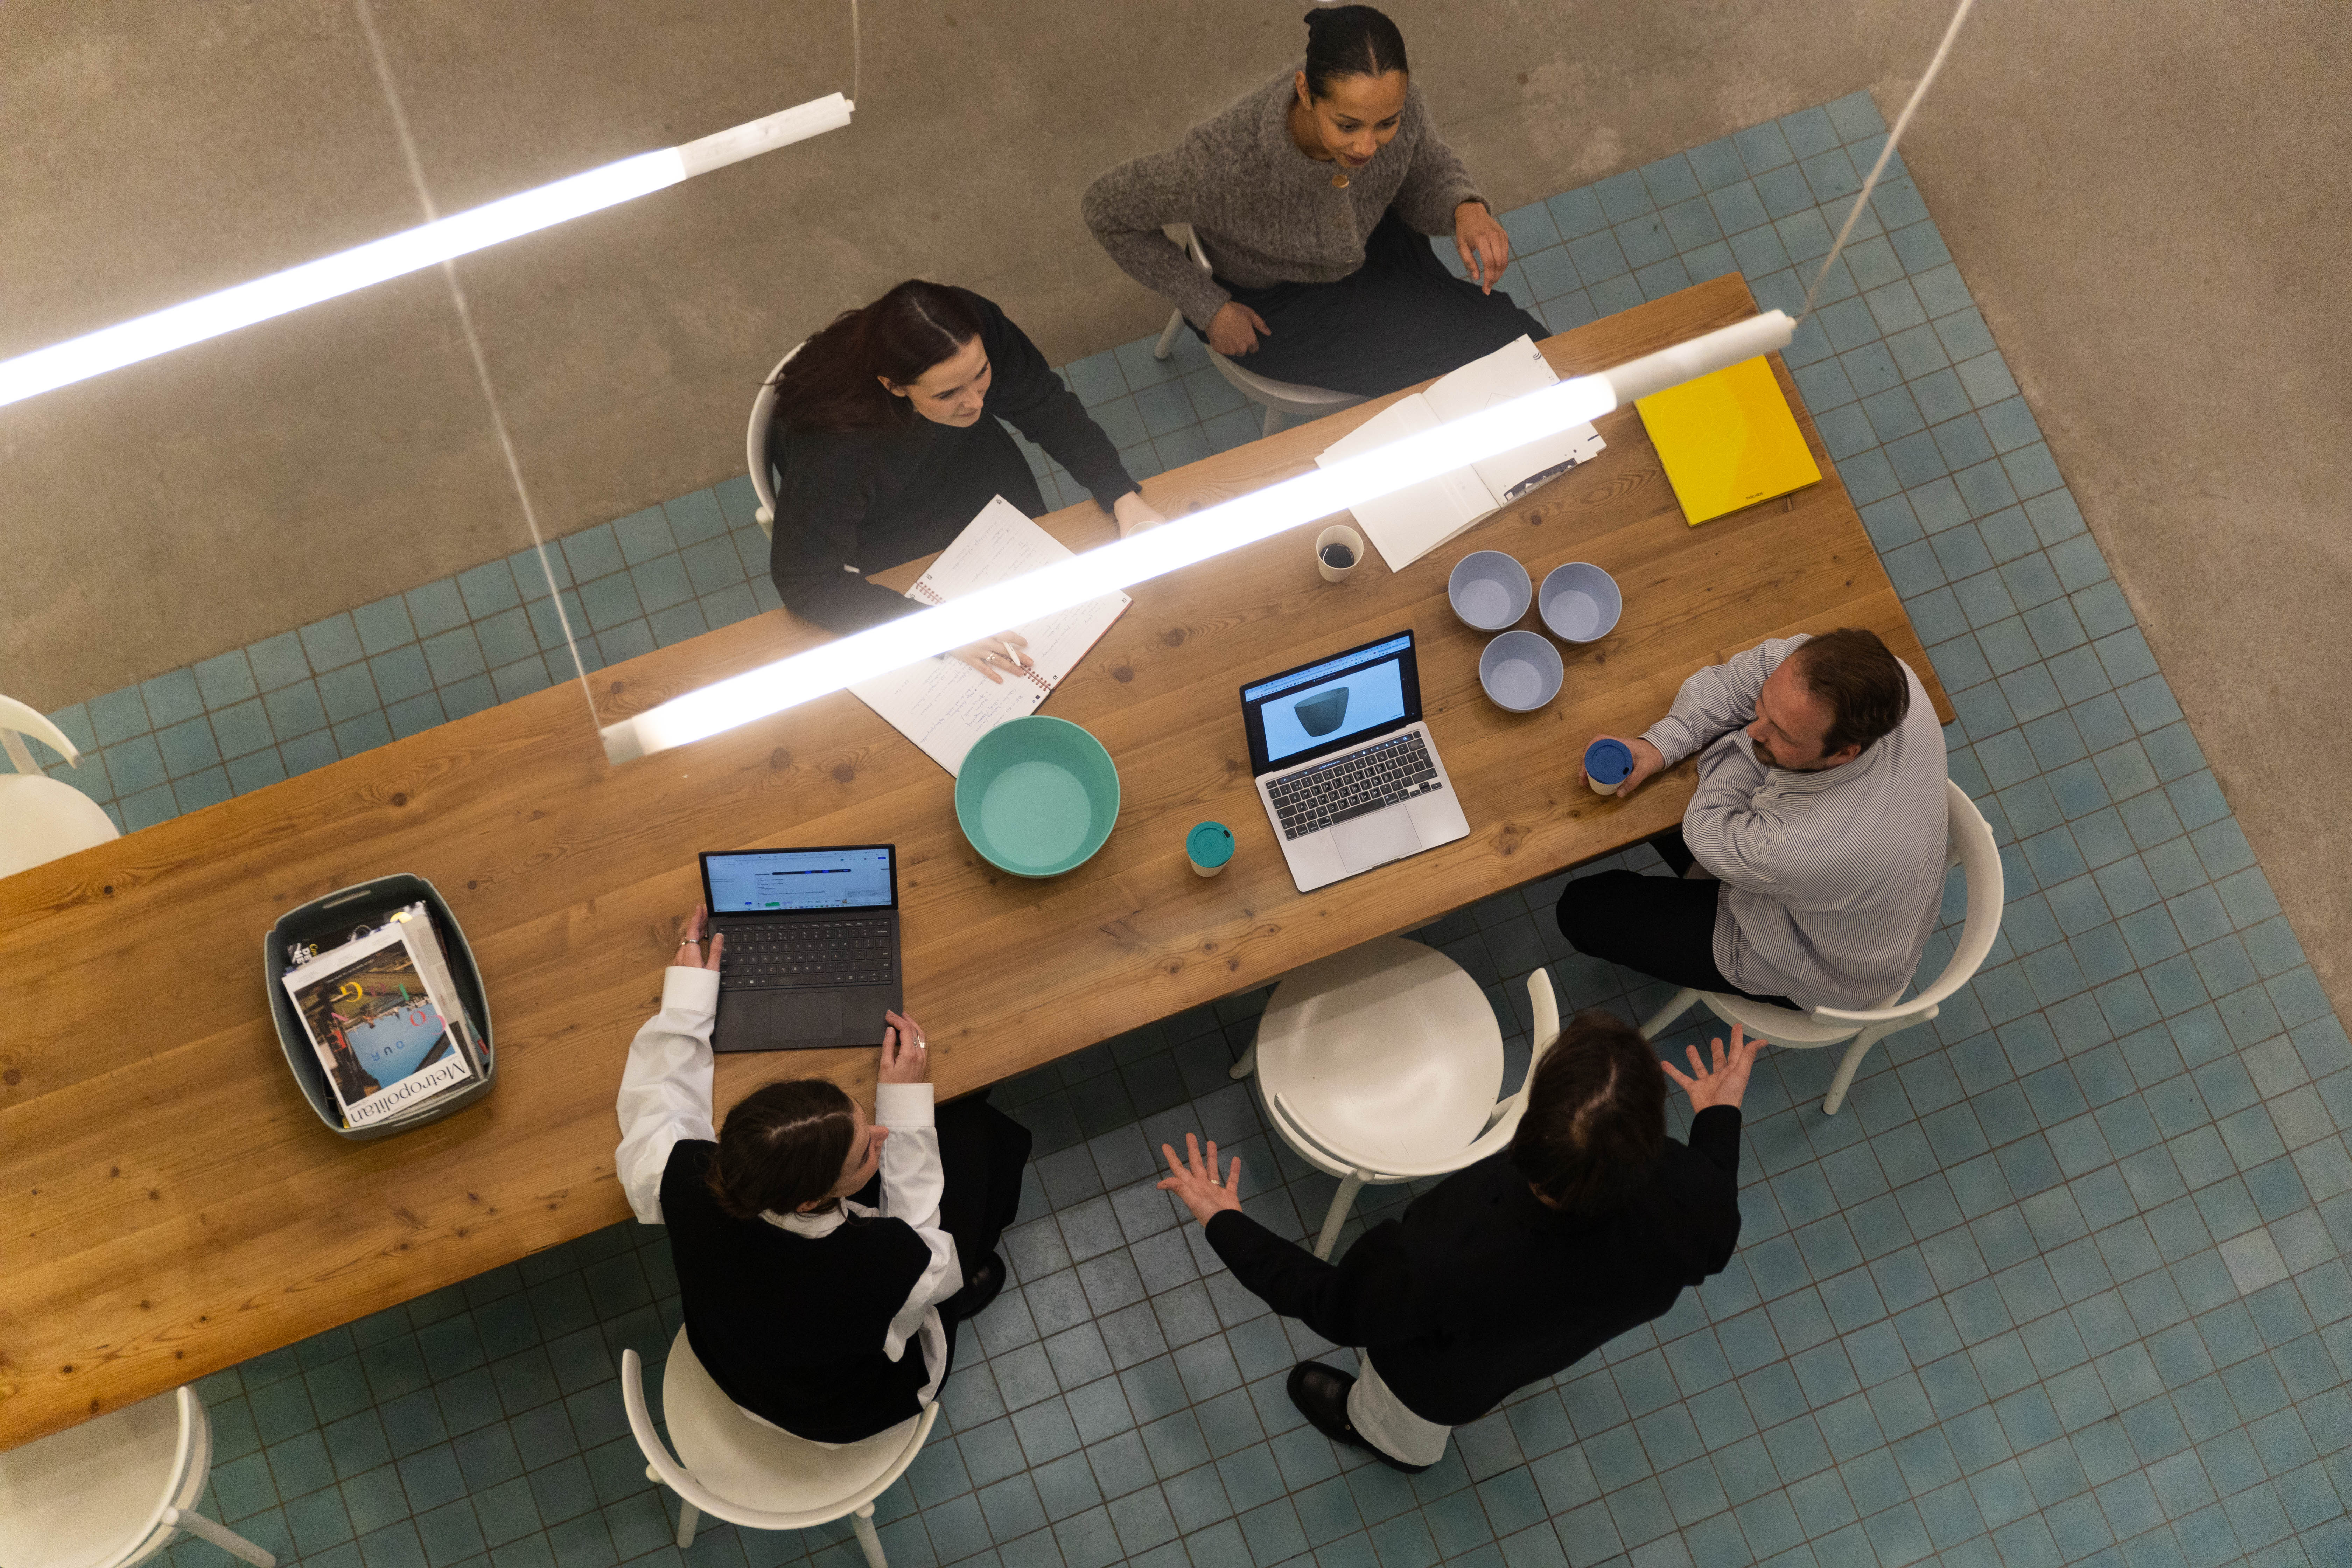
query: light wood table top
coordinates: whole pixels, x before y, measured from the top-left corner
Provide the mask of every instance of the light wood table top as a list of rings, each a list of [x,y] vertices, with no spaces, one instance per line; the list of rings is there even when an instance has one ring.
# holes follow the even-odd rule
[[[942,1093],[960,1093],[1648,837],[1677,822],[1693,785],[1688,763],[1625,803],[1596,797],[1577,777],[1581,746],[1595,731],[1635,732],[1664,712],[1685,676],[1770,637],[1850,624],[1875,628],[1948,705],[1784,368],[1778,373],[1825,477],[1821,485],[1692,530],[1633,410],[1599,420],[1609,450],[1395,576],[1374,555],[1336,586],[1315,572],[1309,526],[1134,589],[1133,605],[1046,705],[1103,740],[1122,774],[1119,827],[1087,866],[1047,882],[1004,876],[977,858],[956,828],[950,776],[852,697],[842,694],[614,770],[572,681],[0,881],[0,1447],[20,1443],[618,1221],[629,1212],[614,1175],[615,1090],[629,1037],[657,1005],[661,971],[698,897],[698,850],[892,840],[900,849],[907,1004],[927,1025]],[[393,870],[428,878],[456,910],[485,974],[502,1065],[493,1093],[440,1123],[380,1141],[351,1143],[321,1126],[286,1070],[265,1000],[260,940],[280,911]],[[1424,710],[1473,827],[1465,839],[1303,897],[1295,890],[1254,791],[1235,694],[1240,682],[1410,626],[1420,635]],[[1541,712],[1513,716],[1483,699],[1475,669],[1485,639],[1450,615],[1444,590],[1453,561],[1477,547],[1511,552],[1537,576],[1571,558],[1599,563],[1623,586],[1623,620],[1603,643],[1570,651],[1564,692]],[[596,672],[591,682],[605,721],[808,644],[821,635],[777,612]],[[1549,340],[1543,351],[1563,374],[1601,369],[1754,313],[1745,284],[1728,276]],[[1380,405],[1371,404],[1154,478],[1146,496],[1171,516],[1287,478]],[[716,1079],[720,1107],[773,1076],[816,1072],[870,1095],[871,1051],[723,1057]],[[1195,878],[1181,851],[1185,829],[1205,816],[1234,828],[1237,856],[1220,879]],[[1089,501],[1042,521],[1076,548],[1107,542],[1110,523]]]

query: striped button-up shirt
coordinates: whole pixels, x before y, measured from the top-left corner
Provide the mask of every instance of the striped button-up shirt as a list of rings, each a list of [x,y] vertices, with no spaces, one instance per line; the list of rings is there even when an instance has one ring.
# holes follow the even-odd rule
[[[1769,640],[1686,679],[1667,716],[1643,734],[1670,766],[1698,752],[1698,786],[1683,822],[1685,845],[1698,864],[1722,882],[1712,949],[1717,967],[1736,987],[1753,994],[1787,996],[1800,1005],[1864,1009],[1887,1005],[1911,981],[1937,918],[1948,858],[1945,744],[1928,694],[1906,667],[1911,705],[1903,722],[1845,765],[1808,773],[1769,767],[1758,761],[1744,733],[1766,679],[1805,638]]]

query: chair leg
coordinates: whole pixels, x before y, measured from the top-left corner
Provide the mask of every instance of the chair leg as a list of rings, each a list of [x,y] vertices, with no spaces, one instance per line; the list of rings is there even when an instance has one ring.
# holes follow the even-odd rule
[[[1328,1260],[1335,1246],[1354,1200],[1365,1184],[1368,1173],[1352,1170],[1341,1182],[1329,1207],[1315,1248],[1315,1257]]]
[[[1269,405],[1265,407],[1262,426],[1262,438],[1271,437],[1282,427],[1284,417],[1280,410]]]
[[[1172,351],[1172,346],[1184,323],[1181,310],[1173,310],[1155,346],[1154,353],[1155,359],[1163,361],[1169,358]],[[880,1568],[877,1557],[876,1568]]]
[[[1229,1077],[1235,1080],[1246,1079],[1255,1072],[1255,1046],[1254,1041],[1229,1070]]]
[[[164,1522],[203,1539],[256,1568],[274,1568],[277,1560],[272,1553],[200,1514],[175,1509],[166,1509]]]
[[[871,1503],[858,1509],[853,1516],[853,1526],[868,1568],[887,1568],[885,1555],[873,1521],[874,1510]]]
[[[1653,1040],[1697,1002],[1701,994],[1697,990],[1686,988],[1680,991],[1659,1011],[1642,1026],[1641,1032],[1645,1040]]]
[[[681,1499],[681,1513],[676,1539],[677,1548],[681,1551],[688,1549],[692,1543],[698,1530],[700,1514],[695,1505]]]
[[[1825,1115],[1835,1115],[1840,1109],[1859,1067],[1868,1051],[1887,1031],[1883,1028],[1874,1027],[1864,1030],[1850,1045],[1836,1072],[1823,1102],[1822,1110]]]

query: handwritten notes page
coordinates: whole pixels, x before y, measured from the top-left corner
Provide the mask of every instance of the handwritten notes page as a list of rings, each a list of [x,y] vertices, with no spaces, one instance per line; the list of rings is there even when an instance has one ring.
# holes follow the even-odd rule
[[[980,737],[1000,723],[1033,713],[1131,602],[1125,594],[1115,593],[1010,629],[1028,639],[1024,651],[1034,666],[1021,676],[1005,674],[1000,685],[955,658],[925,659],[849,689],[953,775]],[[989,503],[907,593],[908,597],[935,605],[1069,558],[1073,552],[999,496]]]
[[[1393,573],[1408,565],[1523,494],[1601,451],[1606,444],[1589,422],[1472,465],[1356,505],[1351,512]],[[1532,341],[1524,335],[1497,351],[1454,370],[1426,389],[1401,399],[1326,449],[1317,460],[1324,466],[1549,386],[1559,379]]]

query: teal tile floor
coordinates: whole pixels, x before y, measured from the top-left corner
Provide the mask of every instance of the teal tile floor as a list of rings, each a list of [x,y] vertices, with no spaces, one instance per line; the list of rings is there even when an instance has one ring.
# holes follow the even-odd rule
[[[1586,1568],[2293,1564],[2352,1563],[2351,1043],[2329,1007],[1912,181],[1887,183],[1787,358],[1956,707],[1950,767],[1995,826],[2010,885],[2002,942],[1940,1018],[1879,1048],[1838,1118],[1820,1115],[1830,1053],[1772,1056],[1751,1089],[1738,1257],[1671,1313],[1462,1432],[1445,1464],[1411,1480],[1339,1451],[1301,1425],[1280,1392],[1290,1362],[1324,1348],[1240,1292],[1150,1183],[1157,1139],[1202,1127],[1244,1152],[1267,1222],[1301,1235],[1318,1222],[1330,1188],[1268,1140],[1249,1092],[1223,1077],[1265,997],[1244,995],[1097,1046],[998,1090],[1039,1139],[1026,1205],[1005,1247],[1016,1282],[966,1338],[932,1443],[877,1510],[893,1568]],[[671,1515],[627,1436],[615,1376],[624,1346],[659,1358],[677,1320],[662,1232],[624,1225],[205,1380],[219,1445],[207,1510],[291,1560],[335,1568],[669,1568]],[[83,779],[130,826],[152,821],[564,677],[543,583],[529,557],[484,567],[70,709],[58,721],[100,757]],[[1562,329],[1730,269],[1791,310],[1884,133],[1861,93],[1505,215],[1518,253],[1504,285]],[[564,540],[562,567],[601,663],[771,604],[740,479]],[[1139,340],[1066,370],[1140,475],[1250,439],[1255,421],[1186,342],[1170,363]],[[1526,974],[1545,965],[1569,1005],[1644,1016],[1663,989],[1568,950],[1548,917],[1558,879],[1453,914],[1424,933],[1488,985],[1523,1070]],[[781,1535],[709,1527],[688,1553],[698,1568],[856,1567],[845,1530]],[[1370,1191],[1350,1237],[1410,1194]],[[1941,963],[1961,912],[1956,888],[1927,965]],[[179,1568],[220,1568],[214,1548],[182,1542]],[[1051,500],[1078,499],[1037,457]],[[1660,869],[1644,849],[1600,863]]]

